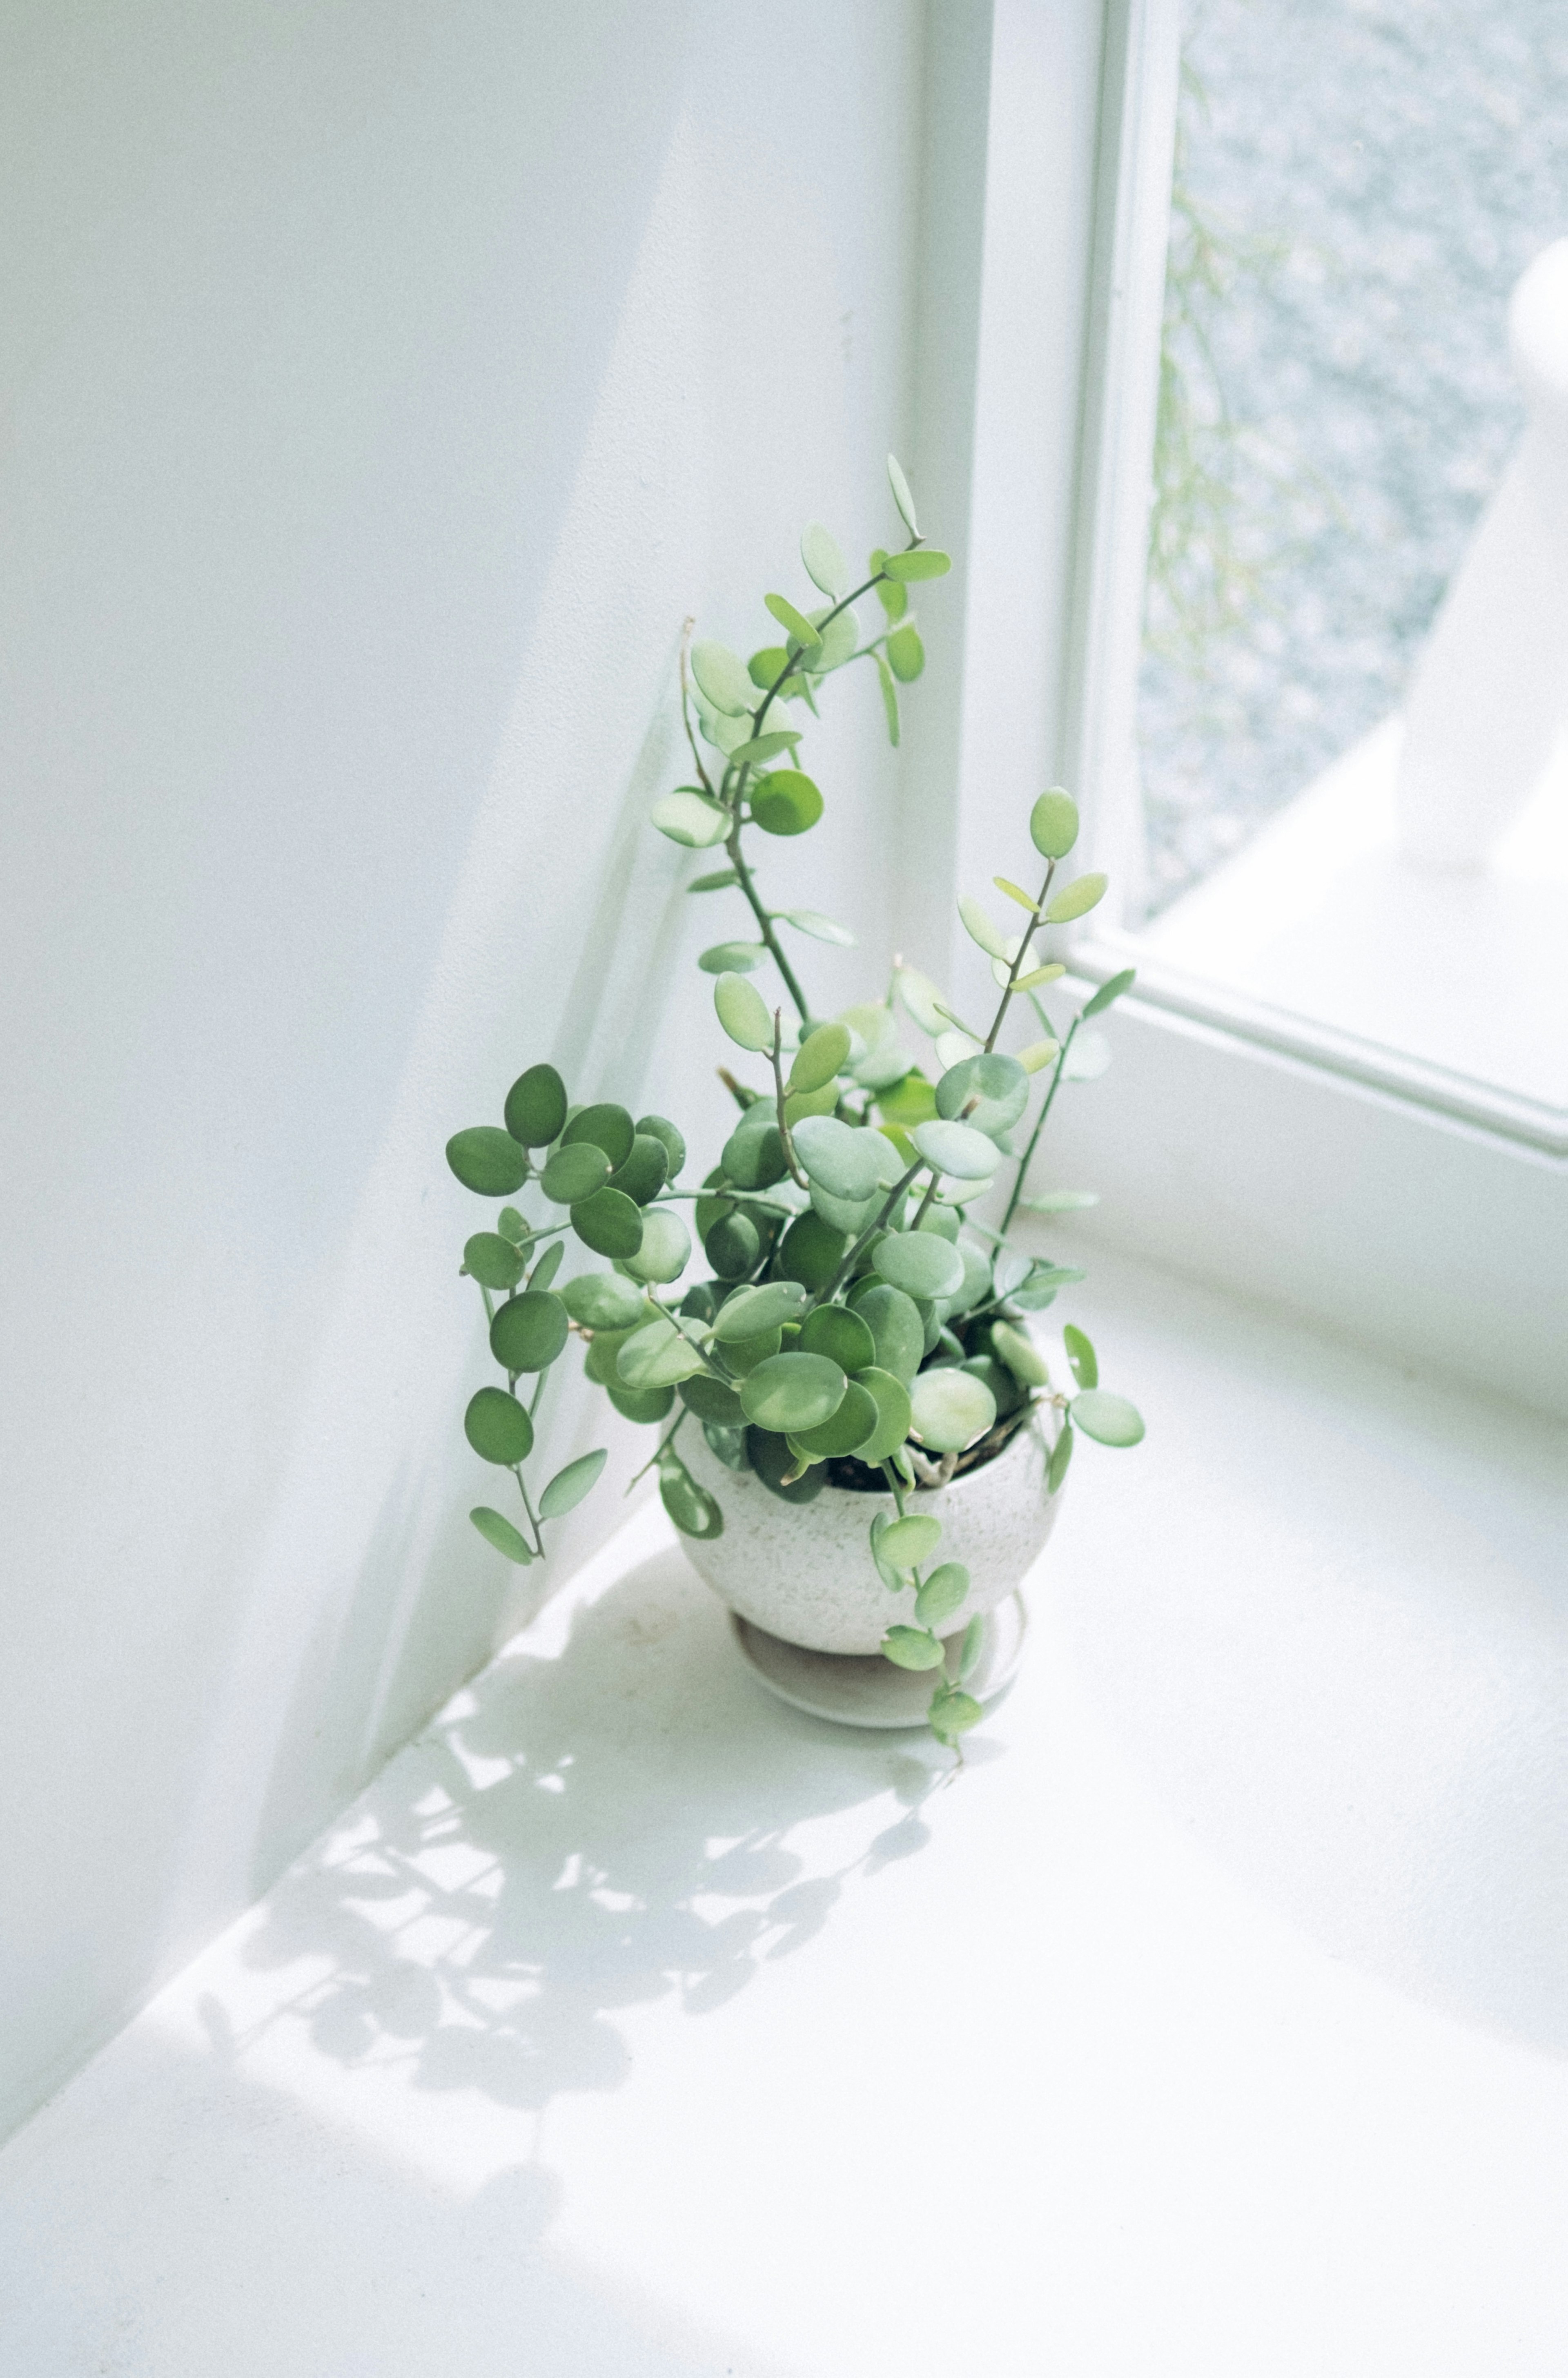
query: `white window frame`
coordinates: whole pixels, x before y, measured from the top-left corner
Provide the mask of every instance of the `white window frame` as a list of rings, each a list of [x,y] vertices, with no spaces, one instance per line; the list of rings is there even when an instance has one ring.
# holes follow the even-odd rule
[[[1019,859],[1021,791],[1056,778],[1079,794],[1092,861],[1124,878],[1150,474],[1179,60],[1179,0],[995,0],[991,22],[983,227],[962,559],[967,586],[952,757],[959,787],[950,872],[964,890]],[[1393,1353],[1568,1415],[1568,1138],[1550,1111],[1207,986],[1148,957],[1116,916],[1073,941],[1073,971],[1091,982],[1135,964],[1140,986],[1113,1014],[1117,1062],[1105,1080],[1059,1102],[1049,1169],[1058,1184],[1098,1186],[1106,1201],[1078,1233],[1114,1241]],[[950,940],[952,979],[962,984],[966,954]]]

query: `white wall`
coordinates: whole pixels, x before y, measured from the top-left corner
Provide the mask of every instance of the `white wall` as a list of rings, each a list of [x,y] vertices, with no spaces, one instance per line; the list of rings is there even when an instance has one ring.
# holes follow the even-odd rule
[[[480,1480],[456,1429],[482,1351],[454,1267],[477,1210],[444,1170],[446,1135],[487,1115],[521,1064],[553,1052],[579,1091],[693,1110],[690,1035],[704,992],[681,955],[735,922],[674,893],[683,865],[640,821],[679,768],[667,690],[684,612],[748,644],[766,623],[739,598],[792,575],[794,535],[817,512],[862,547],[888,532],[881,454],[916,440],[915,253],[927,90],[916,0],[804,0],[787,40],[746,3],[271,0],[265,6],[12,0],[0,55],[4,582],[5,1401],[7,1490],[0,1738],[6,1854],[0,2120],[15,2120],[277,1870],[521,1614],[521,1586],[465,1525]],[[811,844],[779,853],[780,893],[846,886],[879,963],[892,919],[882,863],[898,790],[870,684],[843,690],[814,751],[830,816]],[[947,51],[985,55],[985,7],[936,7]],[[623,1434],[590,1527],[614,1520],[634,1440]],[[963,293],[928,285],[921,301],[933,354]],[[857,980],[848,961],[812,962],[832,990]],[[586,1423],[564,1405],[555,1436],[563,1454]]]

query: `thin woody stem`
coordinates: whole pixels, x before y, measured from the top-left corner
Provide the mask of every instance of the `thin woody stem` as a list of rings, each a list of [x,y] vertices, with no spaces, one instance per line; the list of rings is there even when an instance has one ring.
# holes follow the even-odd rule
[[[771,1058],[775,1085],[777,1122],[785,1161],[791,1177],[798,1186],[809,1194],[809,1183],[796,1158],[791,1131],[785,1116],[786,1095],[781,1063],[782,1039],[782,1010],[774,1009],[774,1034]]]
[[[989,1035],[985,1043],[985,1053],[992,1051],[1014,992],[1018,977],[1050,888],[1057,862],[1053,859],[1048,862],[1044,885],[1035,904],[1030,921],[1021,938]]]

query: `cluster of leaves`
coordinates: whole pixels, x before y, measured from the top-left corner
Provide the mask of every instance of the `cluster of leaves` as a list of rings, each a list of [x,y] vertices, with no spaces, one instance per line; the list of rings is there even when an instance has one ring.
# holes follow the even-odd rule
[[[767,908],[746,855],[745,830],[793,835],[809,831],[824,811],[820,788],[795,763],[803,730],[780,722],[815,710],[822,679],[859,658],[875,664],[892,738],[899,736],[898,684],[918,677],[925,656],[907,589],[946,573],[948,558],[923,544],[904,475],[890,457],[890,483],[909,538],[902,552],[874,551],[857,588],[827,530],[808,528],[800,548],[807,574],[829,603],[806,610],[770,592],[764,605],[787,639],[743,660],[720,643],[698,643],[682,667],[683,708],[698,778],[657,804],[652,823],[688,848],[724,847],[728,865],[688,888],[741,894],[758,933],[703,952],[719,1023],[736,1047],[768,1064],[769,1087],[727,1079],[741,1110],[733,1133],[699,1188],[679,1187],[686,1142],[668,1120],[603,1103],[575,1107],[553,1066],[533,1064],[508,1093],[502,1123],[458,1133],[447,1151],[458,1179],[485,1196],[535,1195],[565,1218],[531,1219],[514,1204],[465,1245],[463,1269],[479,1282],[505,1386],[480,1388],[464,1421],[474,1451],[516,1475],[528,1531],[486,1507],[472,1514],[482,1533],[514,1561],[539,1555],[544,1527],[590,1490],[606,1455],[584,1455],[532,1497],[525,1471],[544,1377],[575,1334],[586,1344],[586,1371],[626,1417],[663,1427],[651,1464],[675,1524],[697,1539],[723,1532],[723,1508],[681,1457],[680,1432],[695,1423],[719,1462],[791,1503],[812,1500],[829,1483],[892,1491],[869,1526],[869,1555],[892,1593],[915,1596],[910,1622],[890,1624],[882,1649],[897,1665],[934,1673],[932,1729],[953,1746],[981,1712],[964,1685],[980,1652],[982,1620],[972,1617],[950,1675],[948,1644],[971,1587],[961,1562],[938,1562],[941,1523],[908,1498],[994,1455],[1034,1412],[1052,1429],[1047,1488],[1059,1492],[1079,1432],[1113,1447],[1135,1445],[1144,1429],[1131,1403],[1100,1387],[1095,1351],[1077,1329],[1063,1334],[1073,1384],[1057,1387],[1026,1324],[1082,1272],[1011,1250],[1007,1235],[1019,1209],[1055,1213],[1095,1201],[1083,1193],[1023,1194],[1059,1083],[1099,1069],[1077,1035],[1131,984],[1131,972],[1105,983],[1059,1032],[1038,994],[1066,972],[1034,945],[1036,931],[1088,914],[1107,889],[1096,872],[1057,882],[1080,830],[1075,804],[1057,787],[1034,802],[1028,831],[1045,869],[1038,894],[993,879],[1026,921],[1008,933],[976,898],[959,901],[964,925],[989,960],[1000,999],[987,1029],[966,1025],[928,977],[897,964],[883,1000],[816,1020],[779,938],[780,926],[847,946],[854,935],[818,911]],[[553,1288],[569,1234],[610,1265]],[[1013,1178],[996,1229],[967,1213],[1010,1164]],[[880,633],[862,644],[854,603],[874,591],[884,616]],[[1013,1053],[998,1044],[1021,998],[1035,1037]],[[694,1247],[680,1206],[688,1203],[710,1276],[680,1291]],[[772,962],[796,1013],[765,1000],[752,975]],[[903,1042],[906,1021],[934,1044],[928,1069]],[[1045,1089],[1022,1148],[1016,1144],[1037,1082]]]

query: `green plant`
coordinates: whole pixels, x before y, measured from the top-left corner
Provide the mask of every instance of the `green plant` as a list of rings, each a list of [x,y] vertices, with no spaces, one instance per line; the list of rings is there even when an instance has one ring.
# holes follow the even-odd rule
[[[1082,1026],[1131,986],[1131,970],[1105,983],[1059,1030],[1039,997],[1066,969],[1036,951],[1035,932],[1088,914],[1107,889],[1097,872],[1057,882],[1079,833],[1076,805],[1058,787],[1034,801],[1028,829],[1044,868],[1038,893],[994,878],[1024,921],[1010,934],[970,895],[958,903],[964,927],[989,960],[999,1000],[987,1027],[965,1024],[929,979],[896,961],[883,999],[816,1017],[779,931],[847,946],[855,937],[827,915],[765,906],[745,837],[806,833],[822,814],[822,794],[796,763],[804,728],[827,678],[863,659],[875,669],[892,740],[900,735],[899,692],[925,666],[909,589],[948,572],[949,558],[924,544],[904,473],[890,457],[890,483],[908,539],[900,551],[874,550],[859,586],[825,528],[807,529],[801,560],[824,604],[804,610],[774,592],[763,603],[786,639],[742,659],[717,643],[682,646],[680,702],[697,779],[655,804],[652,823],[691,850],[723,849],[726,864],[688,884],[691,894],[738,893],[757,934],[704,950],[718,1019],[731,1042],[768,1069],[766,1087],[724,1075],[740,1110],[735,1129],[700,1188],[680,1188],[687,1144],[674,1123],[604,1102],[573,1107],[558,1072],[536,1063],[511,1086],[500,1126],[460,1131],[446,1150],[458,1180],[486,1198],[533,1193],[557,1217],[532,1219],[513,1204],[465,1244],[462,1270],[478,1281],[504,1386],[480,1387],[464,1416],[473,1451],[516,1476],[524,1526],[482,1506],[473,1522],[509,1559],[527,1564],[544,1552],[544,1525],[581,1501],[604,1467],[604,1450],[581,1457],[532,1496],[526,1471],[543,1383],[574,1335],[585,1345],[587,1373],[625,1416],[663,1430],[650,1463],[676,1526],[697,1539],[722,1532],[723,1509],[681,1459],[681,1430],[700,1426],[719,1460],[789,1500],[810,1500],[828,1484],[891,1488],[896,1510],[870,1522],[869,1555],[893,1591],[916,1587],[916,1624],[889,1627],[885,1655],[909,1670],[942,1668],[941,1626],[961,1613],[970,1581],[961,1563],[937,1563],[941,1523],[907,1507],[906,1495],[993,1458],[1036,1411],[1053,1431],[1047,1488],[1059,1492],[1079,1433],[1119,1447],[1144,1434],[1135,1408],[1100,1387],[1094,1346],[1074,1327],[1063,1333],[1072,1384],[1057,1386],[1024,1322],[1083,1273],[1009,1245],[1015,1217],[1093,1204],[1083,1193],[1024,1195],[1030,1167]],[[981,1710],[963,1687],[980,1648],[977,1617],[965,1634],[958,1679],[936,1678],[929,1723],[954,1747]],[[996,1229],[967,1212],[1010,1163],[1013,1177]],[[555,1289],[569,1236],[608,1262]],[[680,1207],[689,1203],[711,1277],[680,1291],[693,1246]],[[1033,1011],[1035,1038],[1013,1053],[999,1045],[1020,999]],[[935,1045],[930,1073],[901,1043],[901,1013]],[[771,965],[796,1013],[765,1000],[752,975]],[[884,617],[864,643],[854,605],[874,593]],[[1010,1135],[1024,1128],[1036,1080],[1044,1089],[1020,1152]]]

